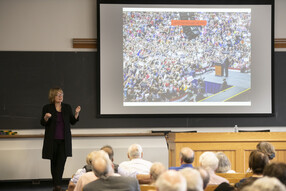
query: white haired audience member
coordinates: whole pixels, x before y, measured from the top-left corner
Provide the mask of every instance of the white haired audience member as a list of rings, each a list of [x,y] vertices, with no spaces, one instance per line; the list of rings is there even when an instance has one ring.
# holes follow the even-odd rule
[[[118,171],[118,172],[121,176],[125,176],[134,177],[138,179],[140,183],[149,183],[151,182],[150,175],[150,169],[152,165],[152,162],[148,161],[143,159],[143,151],[142,147],[138,144],[132,144],[128,149],[128,155],[129,161],[125,161],[119,164]]]
[[[204,168],[208,171],[210,176],[209,185],[218,185],[224,182],[228,183],[230,182],[226,179],[215,174],[215,170],[217,169],[219,161],[215,154],[216,153],[210,152],[205,152],[200,156],[199,161],[200,166]]]
[[[160,175],[155,184],[156,187],[158,191],[186,191],[187,185],[186,179],[183,176],[180,172],[173,170],[168,170]]]
[[[241,191],[286,191],[286,189],[285,187],[277,178],[273,177],[266,177],[268,176],[261,178],[256,180],[252,185],[244,187]]]
[[[231,164],[227,156],[222,152],[218,152],[217,151],[216,156],[219,160],[218,167],[215,172],[218,173],[235,173],[235,171],[233,170],[231,170]]]
[[[187,182],[187,191],[203,191],[203,181],[199,171],[195,169],[188,167],[187,168],[183,168],[183,169],[179,171],[185,178]]]

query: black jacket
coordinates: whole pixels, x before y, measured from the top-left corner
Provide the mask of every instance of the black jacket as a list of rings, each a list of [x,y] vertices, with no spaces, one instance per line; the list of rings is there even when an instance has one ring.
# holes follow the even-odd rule
[[[53,153],[53,148],[54,138],[56,126],[57,116],[57,112],[54,104],[48,104],[43,107],[41,120],[40,122],[42,126],[45,126],[45,131],[43,147],[42,154],[42,158],[45,159],[52,159]],[[62,103],[61,106],[62,106],[61,110],[64,122],[64,133],[65,149],[65,153],[67,157],[72,155],[71,131],[70,124],[74,124],[79,120],[79,116],[76,120],[74,116],[70,105]],[[51,113],[51,117],[47,122],[43,119],[46,113]]]

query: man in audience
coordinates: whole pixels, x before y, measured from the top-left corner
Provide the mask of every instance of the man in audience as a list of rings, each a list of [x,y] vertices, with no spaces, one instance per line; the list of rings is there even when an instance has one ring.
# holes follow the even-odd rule
[[[262,177],[264,178],[257,179],[252,185],[244,187],[241,191],[285,191],[286,189],[285,187],[277,178],[273,177]]]
[[[269,164],[265,167],[263,172],[263,176],[274,177],[275,177],[279,180],[286,186],[286,164],[284,163],[278,162],[274,162]]]
[[[128,159],[129,157],[130,161],[125,161],[119,164],[118,171],[118,173],[122,176],[126,176],[133,177],[138,179],[140,183],[149,183],[151,182],[150,177],[150,169],[152,165],[152,162],[148,161],[143,159],[143,151],[142,147],[138,144],[132,144],[128,149]]]
[[[108,154],[111,161],[114,162],[114,153],[113,149],[110,145],[106,145],[101,148],[99,149],[102,150],[103,150]],[[114,170],[115,171],[113,172],[118,173],[118,164],[114,164],[113,162]]]
[[[158,191],[186,191],[187,185],[186,180],[178,171],[172,170],[168,170],[160,175],[155,184]]]
[[[114,176],[114,172],[113,170],[112,163],[107,154],[103,151],[98,151],[96,152],[101,152],[95,158],[92,163],[93,167],[93,170],[94,174],[99,178],[95,181],[89,183],[83,187],[83,191],[97,191],[108,190],[110,191],[115,190],[136,191],[140,191],[139,183],[138,182],[135,178],[129,177]]]
[[[202,178],[203,182],[203,188],[204,190],[207,186],[209,182],[210,178],[210,176],[207,170],[201,167],[196,167],[196,168],[199,172]]]
[[[230,182],[226,179],[215,174],[215,170],[217,169],[219,160],[218,159],[215,154],[216,153],[210,152],[205,152],[200,156],[199,160],[200,166],[206,169],[208,172],[210,176],[210,180],[208,184],[211,185],[218,185],[224,182],[225,182],[229,183]]]
[[[180,170],[184,168],[189,167],[193,168],[192,164],[194,160],[194,151],[188,147],[183,147],[180,152],[180,160],[181,166],[179,167],[170,167],[169,170]]]
[[[155,184],[155,183],[159,176],[160,175],[164,172],[166,171],[166,170],[165,166],[161,163],[160,162],[157,162],[153,163],[153,164],[150,169],[150,172],[151,184]]]
[[[187,182],[187,191],[203,191],[203,181],[200,174],[198,170],[191,168],[188,167],[188,168],[181,169],[179,172],[184,176]]]

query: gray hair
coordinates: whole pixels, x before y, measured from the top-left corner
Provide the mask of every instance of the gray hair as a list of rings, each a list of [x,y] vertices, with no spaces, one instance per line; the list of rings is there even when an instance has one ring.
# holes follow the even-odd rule
[[[93,169],[94,174],[99,178],[103,178],[104,179],[113,174],[114,172],[112,167],[112,163],[108,155],[105,151],[101,150],[100,151],[96,151],[96,152],[93,159],[92,163]]]
[[[141,155],[143,151],[142,147],[138,144],[132,144],[128,149],[128,151],[129,157],[133,159],[134,158],[141,158]]]
[[[199,161],[200,165],[207,170],[210,170],[215,171],[217,169],[219,161],[215,154],[212,152],[205,152],[200,156]]]
[[[277,178],[273,177],[269,177],[265,176],[267,177],[263,177],[256,180],[251,186],[247,186],[242,189],[242,191],[285,191],[286,189],[285,187]]]
[[[153,163],[150,169],[150,176],[152,181],[155,182],[162,173],[166,171],[166,170],[165,166],[161,163],[160,162],[157,162]]]
[[[218,152],[217,151],[216,156],[218,159],[219,160],[218,167],[216,170],[216,173],[225,173],[229,170],[231,170],[231,164],[227,156],[222,152]]]
[[[179,171],[185,178],[187,182],[187,191],[203,191],[203,181],[202,179],[199,171],[195,169],[187,167],[188,168],[183,168],[183,169]]]
[[[186,179],[178,172],[174,170],[169,170],[160,175],[155,184],[158,190],[161,191],[186,191],[187,183],[186,184]]]

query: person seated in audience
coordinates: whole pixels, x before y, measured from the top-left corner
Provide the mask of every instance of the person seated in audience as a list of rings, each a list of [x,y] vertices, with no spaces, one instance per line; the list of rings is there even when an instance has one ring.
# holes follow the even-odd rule
[[[100,150],[104,150],[107,154],[108,152],[109,157],[112,162],[114,162],[114,153],[113,149],[110,145],[106,145],[102,147],[101,146]],[[116,164],[113,163],[114,167],[114,172],[117,173],[118,173],[118,166],[120,165]]]
[[[180,152],[180,160],[181,166],[179,167],[170,167],[169,170],[180,170],[184,168],[189,167],[193,168],[193,165],[192,164],[194,160],[194,151],[188,147],[183,147]]]
[[[257,150],[255,150],[251,152],[249,158],[249,167],[252,172],[253,173],[251,177],[245,178],[241,180],[240,181],[240,182],[235,184],[235,187],[239,189],[246,186],[246,185],[250,185],[254,181],[257,179],[261,178],[263,175],[263,171],[265,167],[269,162],[269,159],[267,155]]]
[[[286,191],[286,189],[285,187],[277,178],[273,177],[264,177],[254,181],[254,183],[252,185],[244,187],[241,191]]]
[[[114,171],[112,166],[113,164],[106,152],[102,151],[98,151],[97,155],[92,162],[93,170],[93,171],[95,175],[98,179],[87,184],[83,187],[83,191],[99,191],[106,190],[113,191],[111,190],[117,191],[115,190],[134,191],[140,191],[140,189],[138,181],[136,178],[130,177],[114,176]]]
[[[196,167],[195,170],[196,168],[199,172],[203,181],[203,188],[204,190],[207,186],[209,182],[210,178],[210,176],[207,170],[201,167]]]
[[[118,173],[122,176],[128,176],[137,178],[141,184],[146,183],[144,184],[148,184],[151,182],[150,175],[150,169],[152,165],[152,162],[148,161],[143,159],[143,151],[142,147],[138,144],[132,144],[128,149],[128,158],[130,159],[129,161],[125,161],[119,164],[118,171]]]
[[[180,172],[173,170],[167,170],[167,171],[161,174],[157,180],[155,184],[157,191],[186,191],[187,185],[186,179],[183,176]]]
[[[151,184],[154,185],[160,174],[161,175],[164,171],[165,173],[166,169],[164,165],[163,164],[159,162],[154,162],[156,163],[153,163],[150,169],[150,174]]]
[[[235,191],[235,188],[231,185],[228,183],[224,182],[222,183],[216,187],[214,191]]]
[[[226,179],[215,174],[215,170],[217,169],[219,160],[218,159],[215,154],[216,153],[210,152],[205,152],[200,156],[199,161],[199,163],[201,167],[205,168],[208,172],[210,176],[210,180],[208,184],[209,185],[218,185],[224,182],[225,182],[229,183],[230,182]]]
[[[279,180],[282,181],[280,182],[286,186],[286,164],[281,162],[274,162],[276,163],[271,163],[265,166],[267,167],[264,168],[263,175],[263,176],[274,177],[275,177]]]
[[[203,181],[202,179],[199,171],[193,168],[187,167],[188,168],[184,168],[179,171],[185,178],[187,183],[187,191],[203,191]]]
[[[269,160],[273,160],[275,157],[275,149],[273,145],[267,142],[259,142],[256,147],[258,151],[260,151],[264,153],[268,156]]]
[[[90,152],[86,157],[86,165],[82,168],[77,170],[77,171],[73,176],[69,182],[68,189],[68,191],[73,191],[80,177],[85,173],[92,171],[92,164],[91,166],[92,158],[92,152]]]
[[[219,160],[218,167],[215,172],[218,173],[235,173],[235,171],[233,170],[231,170],[231,164],[227,156],[222,152],[218,152],[217,151],[216,156],[218,159]]]

